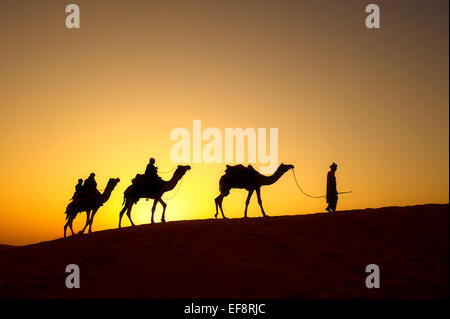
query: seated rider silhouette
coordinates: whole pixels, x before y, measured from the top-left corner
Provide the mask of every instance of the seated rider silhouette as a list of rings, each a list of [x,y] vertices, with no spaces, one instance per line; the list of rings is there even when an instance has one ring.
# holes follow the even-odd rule
[[[158,187],[162,180],[158,175],[157,172],[158,168],[155,165],[155,160],[154,158],[150,158],[150,160],[147,166],[144,174],[137,174],[135,178],[133,180],[132,178],[132,183],[136,185],[138,187],[144,189],[148,191],[153,188]]]
[[[78,179],[78,182],[75,187],[75,192],[72,198],[73,202],[74,201],[78,199],[82,196],[83,186],[83,181],[82,179]]]
[[[157,175],[157,170],[158,168],[153,164],[155,164],[155,160],[154,158],[150,158],[149,164],[147,166],[145,172],[145,176],[151,178],[149,179],[154,179]]]
[[[95,174],[93,173],[91,173],[89,177],[84,181],[83,187],[83,191],[85,199],[88,200],[95,198],[95,196],[99,194],[99,192],[97,189],[97,184],[95,180]]]

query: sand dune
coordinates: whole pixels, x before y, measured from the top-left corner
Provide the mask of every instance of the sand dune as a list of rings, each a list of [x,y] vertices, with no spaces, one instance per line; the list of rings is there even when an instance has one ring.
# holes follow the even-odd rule
[[[341,212],[334,215],[320,214],[247,219],[184,221],[116,229],[26,246],[0,249],[0,298],[108,298],[112,297],[135,298],[419,298],[449,297],[448,263],[449,259],[449,204],[406,207],[394,207]],[[81,270],[81,288],[68,290],[65,286],[65,266],[73,263],[79,265]],[[381,288],[368,290],[365,286],[365,266],[373,263],[379,265],[381,272]]]

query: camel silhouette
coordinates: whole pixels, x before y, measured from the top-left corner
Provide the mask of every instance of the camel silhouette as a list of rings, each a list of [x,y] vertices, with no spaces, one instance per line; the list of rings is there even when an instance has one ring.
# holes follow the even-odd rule
[[[264,217],[267,217],[262,205],[260,190],[261,186],[270,185],[274,183],[288,170],[295,167],[292,165],[280,164],[277,170],[270,176],[263,175],[253,169],[245,173],[235,174],[229,174],[227,173],[221,177],[219,183],[220,195],[214,199],[216,208],[215,218],[217,218],[219,208],[224,219],[226,219],[222,206],[223,198],[229,194],[232,188],[246,189],[248,192],[248,196],[247,196],[244,214],[245,219],[247,216],[247,209],[253,192],[256,191],[260,208]]]
[[[121,180],[118,178],[111,178],[108,182],[103,193],[97,195],[91,200],[87,202],[73,201],[69,203],[65,211],[67,223],[64,226],[64,239],[66,236],[66,231],[68,226],[74,236],[72,225],[73,221],[78,214],[82,212],[86,212],[86,223],[83,229],[78,233],[82,235],[89,224],[89,228],[88,232],[91,233],[91,230],[94,217],[99,208],[109,199],[112,192],[117,184]]]
[[[135,225],[132,220],[131,216],[131,212],[133,205],[137,203],[141,198],[145,198],[154,199],[152,208],[151,223],[154,223],[154,214],[158,201],[163,206],[163,210],[161,222],[165,222],[165,212],[167,205],[162,199],[162,196],[164,193],[174,189],[178,182],[191,167],[179,165],[175,171],[171,179],[167,181],[162,181],[161,186],[156,190],[141,189],[133,184],[126,189],[124,193],[124,208],[120,211],[119,222],[119,228],[121,228],[121,221],[124,213],[127,212],[127,216],[134,227]]]

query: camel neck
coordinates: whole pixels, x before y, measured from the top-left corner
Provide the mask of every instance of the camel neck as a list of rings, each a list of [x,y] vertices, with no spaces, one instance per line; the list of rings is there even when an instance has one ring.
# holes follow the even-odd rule
[[[175,171],[172,177],[165,185],[164,189],[165,191],[169,191],[171,190],[175,187],[177,183],[180,179],[181,178],[179,173],[177,172],[179,171]]]
[[[101,201],[102,203],[106,202],[109,198],[112,192],[112,186],[111,188],[108,184],[104,191],[100,196]]]
[[[283,174],[280,170],[281,169],[277,169],[277,171],[273,174],[269,176],[266,176],[262,175],[261,184],[264,185],[270,185],[276,182]]]

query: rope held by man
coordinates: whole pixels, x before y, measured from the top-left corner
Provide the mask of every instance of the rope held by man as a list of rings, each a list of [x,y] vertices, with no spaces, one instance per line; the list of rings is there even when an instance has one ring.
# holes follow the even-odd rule
[[[181,187],[182,183],[184,179],[184,176],[183,176],[176,187],[177,187],[176,191],[169,197],[164,198],[163,196],[162,198],[163,200],[168,201],[174,198],[177,194]]]
[[[313,198],[325,198],[326,196],[327,195],[315,196],[310,195],[303,191],[297,180],[294,169],[292,169],[293,174],[295,182],[298,188],[302,193],[308,197]],[[343,192],[338,192],[338,194],[346,194],[354,192],[352,191],[347,191]]]

